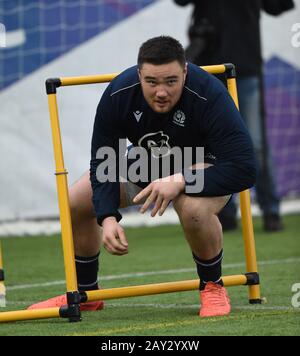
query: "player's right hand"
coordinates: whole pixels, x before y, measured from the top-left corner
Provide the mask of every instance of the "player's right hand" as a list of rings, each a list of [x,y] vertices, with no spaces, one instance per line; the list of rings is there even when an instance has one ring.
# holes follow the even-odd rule
[[[128,243],[123,229],[117,221],[115,217],[108,217],[103,220],[102,225],[102,240],[104,248],[110,253],[114,255],[124,255],[128,253]]]

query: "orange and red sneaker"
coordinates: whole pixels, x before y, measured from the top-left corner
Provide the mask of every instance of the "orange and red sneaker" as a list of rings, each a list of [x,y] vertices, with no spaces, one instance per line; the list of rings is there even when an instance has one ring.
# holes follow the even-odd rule
[[[39,309],[43,309],[57,307],[61,307],[68,304],[67,303],[66,295],[65,294],[37,303],[32,305],[27,308],[29,310]],[[80,306],[80,310],[83,311],[93,311],[102,310],[104,307],[104,302],[102,301],[94,301],[96,302],[91,302],[81,303]]]
[[[218,284],[212,282],[208,282],[205,287],[204,291],[200,291],[200,298],[201,306],[199,314],[200,317],[208,317],[221,316],[228,315],[231,310],[230,300],[227,293],[226,288]]]

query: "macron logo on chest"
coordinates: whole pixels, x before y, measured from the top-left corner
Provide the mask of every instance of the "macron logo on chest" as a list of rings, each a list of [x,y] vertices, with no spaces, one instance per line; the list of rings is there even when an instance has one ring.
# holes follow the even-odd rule
[[[137,122],[139,122],[143,114],[143,112],[141,112],[138,110],[134,112],[133,113]]]

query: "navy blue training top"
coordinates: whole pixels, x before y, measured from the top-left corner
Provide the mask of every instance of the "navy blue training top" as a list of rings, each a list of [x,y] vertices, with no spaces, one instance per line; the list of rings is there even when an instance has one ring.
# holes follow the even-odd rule
[[[119,179],[114,182],[99,182],[96,173],[98,165],[105,161],[104,157],[96,159],[98,149],[105,146],[113,148],[118,154],[119,139],[128,138],[134,146],[142,146],[150,150],[149,142],[165,143],[170,147],[204,147],[205,155],[213,159],[214,165],[204,170],[204,186],[202,191],[188,195],[199,196],[222,196],[242,191],[254,185],[256,176],[256,167],[252,142],[241,116],[227,90],[221,82],[212,75],[195,65],[188,63],[188,71],[182,95],[175,107],[168,114],[161,114],[155,113],[144,99],[136,66],[129,68],[116,77],[106,89],[99,103],[95,119],[92,140],[90,170],[90,175],[93,192],[93,203],[99,225],[107,216],[115,216],[119,222],[122,217],[118,210],[120,199]],[[182,171],[186,179],[187,170]]]

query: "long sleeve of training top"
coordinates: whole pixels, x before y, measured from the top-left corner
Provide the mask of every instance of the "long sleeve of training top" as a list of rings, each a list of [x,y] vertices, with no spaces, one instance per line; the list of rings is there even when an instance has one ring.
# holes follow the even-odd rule
[[[208,106],[201,121],[201,131],[205,137],[209,138],[206,147],[208,152],[211,152],[216,159],[212,166],[202,171],[204,182],[203,188],[200,192],[196,192],[188,195],[197,196],[224,196],[230,194],[237,193],[253,186],[256,179],[256,165],[252,141],[240,115],[233,101],[225,88],[224,88]],[[200,171],[194,171],[194,174],[200,174]],[[189,174],[187,169],[186,174]],[[191,184],[186,182],[187,185]]]
[[[116,163],[118,158],[119,148],[119,140],[123,135],[117,122],[109,91],[107,89],[103,95],[98,106],[95,119],[92,140],[90,168],[90,177],[93,193],[93,203],[97,218],[98,224],[101,225],[103,220],[107,217],[111,216],[115,216],[118,222],[122,217],[119,211],[120,191],[119,174],[118,167]],[[112,157],[117,159],[108,161],[105,153],[111,153]],[[105,178],[101,172],[107,174],[107,177],[111,177],[110,181],[102,179],[100,178]],[[106,170],[100,165],[102,164],[106,165]]]

